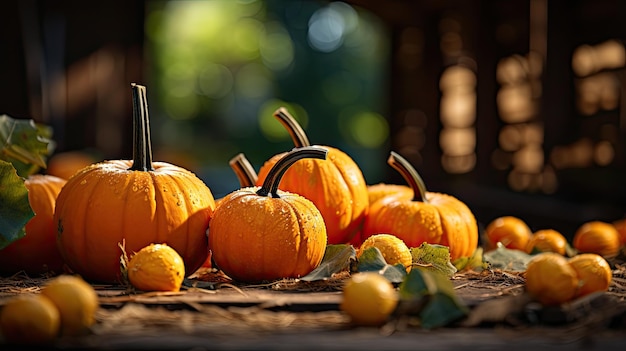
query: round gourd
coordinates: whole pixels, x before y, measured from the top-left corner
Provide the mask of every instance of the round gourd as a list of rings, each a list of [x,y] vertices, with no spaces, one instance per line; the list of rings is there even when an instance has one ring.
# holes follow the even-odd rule
[[[487,226],[485,230],[486,245],[488,250],[496,249],[499,242],[506,248],[515,250],[526,251],[533,232],[524,220],[514,216],[502,216],[491,221]]]
[[[544,252],[536,255],[528,262],[525,274],[525,288],[530,296],[545,306],[559,305],[569,301],[575,297],[579,282],[577,274],[573,267],[569,263],[568,259],[562,255],[552,252]]]
[[[240,188],[249,187],[254,186],[257,179],[257,175],[254,169],[247,158],[243,153],[239,153],[229,161],[229,165],[236,175],[239,181]],[[202,264],[201,268],[212,268],[212,254],[210,250],[208,250],[208,256],[204,263]],[[215,199],[216,207],[217,207],[223,198]]]
[[[186,272],[194,273],[206,260],[208,242],[206,231],[215,203],[212,192],[196,175],[184,168],[164,162],[152,162],[148,113],[144,86],[132,84],[133,97],[134,141],[134,151],[133,160],[110,160],[87,166],[71,177],[58,196],[54,219],[57,229],[57,244],[68,266],[88,280],[112,283],[121,281],[120,258],[123,253],[120,245],[128,252],[135,252],[152,243],[164,243],[175,249],[184,260]]]
[[[208,234],[209,244],[215,266],[234,280],[248,282],[255,282],[285,278],[296,278],[306,275],[318,266],[323,257],[327,242],[327,233],[322,215],[312,202],[300,195],[280,190],[278,188],[282,175],[297,161],[307,157],[325,158],[327,153],[326,149],[314,147],[301,147],[288,153],[272,167],[262,186],[241,188],[225,196],[215,211],[210,223]]]
[[[299,194],[312,201],[322,214],[326,224],[329,244],[347,243],[358,233],[361,228],[368,210],[368,201],[367,186],[361,170],[351,157],[339,149],[328,146],[320,146],[328,150],[327,160],[309,159],[304,159],[291,166],[284,176],[281,183],[281,190]],[[280,108],[274,114],[288,131],[291,136],[296,148],[310,145],[308,138],[298,123],[284,108]],[[285,153],[281,153],[272,157],[261,166],[258,175],[257,186],[261,186],[272,167]]]
[[[620,247],[620,239],[619,234],[616,228],[613,224],[600,221],[591,221],[585,223],[578,228],[574,235],[573,242],[573,247],[582,253],[594,253],[606,257],[614,256],[618,254]]]
[[[394,169],[398,170],[413,190],[414,195],[411,199],[402,193],[387,196],[371,204],[363,232],[362,239],[378,233],[386,233],[395,235],[404,241],[408,247],[417,247],[424,242],[443,245],[449,247],[452,260],[462,257],[470,257],[477,248],[478,238],[478,229],[474,215],[465,204],[453,196],[441,193],[428,192],[421,177],[409,163],[399,155],[392,151],[387,161]]]
[[[568,244],[567,239],[559,232],[553,229],[543,229],[535,232],[531,236],[526,249],[526,253],[533,254],[543,252],[554,252],[566,256]]]
[[[25,225],[25,236],[13,242],[0,251],[0,272],[7,274],[12,274],[23,271],[31,275],[36,275],[50,272],[61,273],[63,266],[63,259],[56,245],[56,224],[53,219],[57,196],[67,180],[51,175],[32,174],[23,182],[28,190],[28,201],[35,214]]]

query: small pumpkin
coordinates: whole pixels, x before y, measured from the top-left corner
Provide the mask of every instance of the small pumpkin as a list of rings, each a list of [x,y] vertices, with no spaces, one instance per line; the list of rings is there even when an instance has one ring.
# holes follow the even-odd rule
[[[401,239],[410,247],[418,247],[424,242],[443,245],[449,247],[452,260],[462,257],[470,257],[477,248],[478,238],[478,230],[475,217],[467,205],[451,195],[427,191],[425,184],[412,165],[398,154],[392,151],[388,159],[388,163],[399,172],[411,187],[414,195],[410,199],[403,193],[393,196],[387,196],[373,203],[370,207],[369,214],[365,223],[362,239],[366,240],[369,236],[379,233],[393,234]]]
[[[598,254],[590,253],[577,254],[568,260],[571,267],[576,271],[579,281],[576,297],[581,297],[596,292],[608,290],[612,281],[612,271],[610,265],[607,260]]]
[[[626,246],[626,218],[622,218],[613,222],[613,224],[617,230],[619,235],[620,241],[620,246]]]
[[[166,244],[150,244],[132,255],[128,261],[127,268],[127,274],[130,284],[138,290],[147,291],[161,291],[178,292],[182,285],[185,275],[185,270],[183,260],[177,252]]]
[[[56,245],[56,227],[53,217],[57,197],[62,188],[66,184],[66,180],[52,175],[34,174],[25,179],[24,184],[28,190],[28,201],[35,214],[25,225],[25,236],[13,242],[0,251],[0,272],[7,274],[12,274],[22,271],[31,275],[36,275],[50,272],[61,273],[64,264],[63,259]]]
[[[566,256],[568,244],[567,239],[559,232],[553,229],[542,229],[533,233],[529,240],[525,251],[530,254],[541,252],[554,252]]]
[[[504,216],[493,219],[487,226],[485,230],[486,244],[488,251],[496,248],[498,243],[501,243],[504,247],[515,250],[526,251],[530,240],[533,233],[525,221],[515,216]]]
[[[363,174],[358,166],[351,157],[339,149],[328,146],[319,146],[328,150],[328,160],[323,160],[308,158],[301,160],[288,169],[281,182],[281,190],[299,194],[312,201],[322,214],[326,224],[329,244],[336,244],[347,243],[360,231],[369,207],[367,187]],[[273,114],[283,124],[290,134],[296,148],[312,145],[301,127],[285,108],[280,108]],[[262,185],[270,170],[277,161],[284,156],[284,152],[273,156],[262,165],[258,174],[257,186]]]
[[[567,258],[562,255],[552,252],[544,252],[536,255],[528,262],[525,274],[525,288],[530,296],[545,306],[559,305],[571,300],[576,296],[579,280],[576,272],[569,262]]]
[[[573,245],[575,249],[582,253],[594,253],[606,257],[614,256],[618,254],[620,246],[620,241],[619,234],[615,226],[609,223],[601,221],[590,221],[581,225],[575,232],[573,240]]]
[[[173,248],[183,257],[186,272],[194,272],[206,261],[208,240],[205,233],[215,205],[212,193],[205,183],[189,170],[164,162],[152,162],[148,111],[144,86],[132,84],[134,135],[132,160],[110,160],[87,166],[70,178],[58,196],[54,219],[57,229],[57,244],[68,266],[87,280],[110,283],[121,282],[120,258],[122,254],[121,244],[129,252],[135,252],[152,243],[165,243]]]
[[[239,189],[225,196],[213,214],[208,230],[209,244],[215,266],[234,280],[249,282],[301,277],[309,273],[318,266],[324,255],[327,242],[327,233],[322,215],[312,202],[301,195],[280,190],[278,186],[289,167],[301,159],[310,157],[325,158],[327,153],[326,149],[314,147],[301,147],[288,153],[272,166],[261,187],[248,187]]]

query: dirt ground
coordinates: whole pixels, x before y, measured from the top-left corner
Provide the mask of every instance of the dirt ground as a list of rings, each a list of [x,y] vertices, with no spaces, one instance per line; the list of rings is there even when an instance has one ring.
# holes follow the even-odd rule
[[[140,293],[123,286],[95,285],[102,306],[97,313],[97,322],[89,335],[73,338],[61,337],[49,349],[64,350],[457,350],[461,349],[484,350],[617,350],[626,347],[626,268],[619,266],[614,272],[614,279],[609,291],[580,299],[558,308],[546,309],[529,300],[524,291],[523,275],[498,270],[458,273],[452,279],[457,295],[471,309],[467,316],[445,327],[428,330],[422,328],[414,317],[395,314],[388,324],[378,328],[353,326],[346,315],[339,311],[342,277],[320,282],[307,282],[288,280],[257,286],[236,285],[219,279],[210,271],[186,282],[180,293]],[[16,275],[0,279],[0,305],[18,293],[37,292],[47,279]],[[24,347],[3,344],[0,340],[0,349],[20,350]]]

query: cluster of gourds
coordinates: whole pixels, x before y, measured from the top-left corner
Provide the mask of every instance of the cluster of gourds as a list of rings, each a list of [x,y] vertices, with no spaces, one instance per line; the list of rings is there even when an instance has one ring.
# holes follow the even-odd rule
[[[612,280],[612,271],[608,259],[615,257],[626,244],[626,219],[617,220],[612,223],[595,220],[583,223],[574,233],[571,245],[563,234],[553,228],[541,229],[533,232],[523,219],[513,216],[503,216],[492,220],[487,226],[484,233],[487,250],[492,250],[498,247],[521,251],[531,255],[524,273],[526,280],[526,291],[535,299],[544,305],[558,305],[594,293],[608,290]]]
[[[466,204],[451,195],[427,191],[423,180],[409,162],[392,150],[387,163],[400,173],[407,184],[367,184],[359,167],[345,152],[331,146],[311,145],[299,124],[284,108],[279,108],[274,115],[291,135],[295,147],[291,151],[277,154],[264,163],[257,174],[241,154],[230,162],[240,181],[241,188],[216,201],[208,186],[189,170],[164,162],[153,162],[145,87],[132,83],[134,136],[132,160],[112,160],[94,163],[82,168],[66,180],[48,175],[30,178],[26,183],[33,196],[32,205],[37,214],[27,226],[27,236],[2,251],[2,270],[24,270],[30,273],[40,273],[47,270],[60,271],[62,265],[90,281],[117,283],[123,281],[125,272],[120,267],[120,259],[125,252],[134,253],[152,244],[162,243],[175,250],[183,259],[184,271],[190,274],[203,266],[214,265],[233,279],[252,282],[305,276],[319,265],[329,244],[351,244],[357,247],[373,235],[383,233],[397,236],[409,247],[416,247],[425,242],[448,247],[451,260],[472,256],[477,249],[479,236],[476,219]],[[545,232],[527,236],[522,249],[541,248],[547,244],[538,240],[545,237],[563,246],[553,233]],[[489,241],[506,242],[507,238],[488,227]],[[580,245],[600,245],[597,236],[590,240],[580,234]],[[613,253],[622,243],[613,241],[603,244],[610,247],[601,254]],[[22,245],[29,248],[28,256],[17,248]],[[27,262],[19,261],[19,257],[29,257]],[[28,245],[29,240],[39,242]]]
[[[41,218],[46,217],[45,239],[57,243],[33,245],[42,248],[55,248],[56,260],[49,259],[42,267],[58,271],[61,265],[91,281],[115,283],[123,280],[120,262],[122,251],[133,253],[153,243],[164,243],[179,252],[184,261],[185,271],[190,273],[211,263],[233,278],[245,281],[257,281],[306,275],[320,263],[328,244],[350,243],[357,246],[374,233],[392,233],[412,247],[425,242],[449,246],[452,259],[471,255],[477,247],[478,231],[475,218],[467,206],[452,196],[427,191],[422,180],[410,164],[393,151],[388,162],[407,180],[408,185],[382,184],[368,185],[358,165],[345,152],[330,146],[311,146],[305,133],[293,117],[282,107],[274,115],[288,130],[295,145],[294,150],[273,156],[261,166],[258,175],[237,172],[242,188],[216,201],[207,185],[190,171],[168,163],[152,161],[149,121],[145,87],[132,83],[134,139],[133,160],[111,160],[94,163],[82,168],[66,180],[59,180],[46,197],[47,211],[36,211]]]

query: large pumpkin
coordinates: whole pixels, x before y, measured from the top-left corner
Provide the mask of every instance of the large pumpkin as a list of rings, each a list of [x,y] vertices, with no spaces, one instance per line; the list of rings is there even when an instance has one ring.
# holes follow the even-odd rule
[[[392,151],[387,161],[394,169],[398,170],[413,190],[411,197],[408,192],[400,192],[396,195],[388,195],[370,205],[370,211],[364,227],[362,238],[364,240],[371,235],[381,233],[387,233],[395,235],[402,239],[409,247],[417,247],[424,242],[449,246],[451,259],[471,256],[477,248],[478,240],[478,230],[475,218],[468,206],[451,195],[427,191],[423,181],[417,172],[404,158]]]
[[[312,202],[300,195],[279,190],[278,186],[286,170],[296,162],[305,157],[325,158],[328,150],[312,147],[301,147],[287,154],[273,166],[261,187],[245,187],[226,195],[216,209],[210,223],[208,234],[214,265],[234,280],[252,282],[285,278],[296,278],[306,275],[318,266],[323,257],[327,243],[327,233],[322,215]]]
[[[360,231],[369,207],[367,187],[363,174],[358,166],[351,157],[339,149],[328,146],[319,146],[328,150],[327,160],[323,160],[307,158],[299,161],[288,169],[281,182],[281,190],[299,194],[312,201],[322,214],[326,224],[329,244],[347,243]],[[288,131],[291,136],[296,148],[310,146],[308,138],[296,120],[289,114],[285,108],[279,108],[274,114]],[[281,153],[272,157],[262,165],[258,173],[257,187],[262,185],[269,171],[273,166],[285,153]]]
[[[215,203],[211,190],[194,174],[186,169],[164,162],[152,162],[149,123],[145,87],[132,83],[134,132],[134,151],[133,160],[110,160],[87,166],[71,177],[58,196],[54,219],[58,229],[57,236],[58,246],[68,266],[88,280],[113,283],[121,279],[120,260],[122,253],[120,245],[124,245],[125,251],[129,253],[136,252],[152,243],[164,243],[175,249],[184,260],[186,272],[192,273],[206,261],[208,241],[206,231]]]
[[[24,183],[28,191],[28,201],[35,214],[25,225],[25,236],[10,244],[0,251],[0,272],[10,274],[22,271],[30,275],[34,275],[51,272],[58,274],[63,270],[63,259],[56,245],[56,227],[53,217],[57,196],[67,181],[56,176],[48,175],[34,174],[25,179]]]

